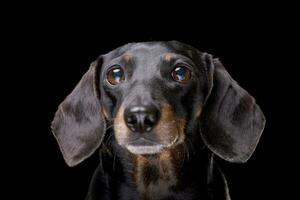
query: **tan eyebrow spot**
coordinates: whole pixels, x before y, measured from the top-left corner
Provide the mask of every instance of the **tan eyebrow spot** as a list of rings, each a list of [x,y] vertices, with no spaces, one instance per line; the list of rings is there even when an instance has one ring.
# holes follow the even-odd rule
[[[170,61],[172,57],[172,53],[166,53],[164,58],[167,62],[171,62]]]
[[[126,53],[121,57],[126,61],[124,62],[128,62],[132,59],[132,55],[130,53]]]

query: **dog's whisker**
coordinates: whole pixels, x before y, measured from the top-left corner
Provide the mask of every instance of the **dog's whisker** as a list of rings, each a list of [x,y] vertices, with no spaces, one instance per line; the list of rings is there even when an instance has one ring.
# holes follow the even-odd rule
[[[113,133],[108,131],[107,134],[105,141],[105,143],[107,146],[111,146],[112,139],[114,135],[113,134]]]
[[[187,157],[188,162],[190,157],[189,156],[189,152],[187,144],[185,142],[183,143],[184,145],[184,159]],[[188,156],[185,156],[186,155]]]
[[[195,149],[194,148],[193,143],[190,138],[186,137],[186,139],[190,146],[190,148],[192,152],[190,152],[194,154],[195,153]],[[189,153],[189,150],[188,151]]]
[[[115,171],[116,161],[116,152],[114,150],[113,155],[113,171]]]
[[[114,125],[112,124],[108,126],[107,125],[106,130],[108,130],[114,127]]]

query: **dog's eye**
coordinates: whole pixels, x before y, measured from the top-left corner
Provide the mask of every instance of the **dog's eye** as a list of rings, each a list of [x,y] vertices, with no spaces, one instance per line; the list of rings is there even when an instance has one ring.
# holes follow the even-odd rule
[[[108,82],[113,85],[116,85],[120,83],[125,80],[124,72],[123,72],[122,68],[121,68],[118,66],[113,68],[107,72],[107,77],[106,77]]]
[[[177,67],[173,70],[171,74],[173,79],[174,80],[181,83],[185,83],[191,79],[191,72],[187,67],[183,66],[179,66]]]

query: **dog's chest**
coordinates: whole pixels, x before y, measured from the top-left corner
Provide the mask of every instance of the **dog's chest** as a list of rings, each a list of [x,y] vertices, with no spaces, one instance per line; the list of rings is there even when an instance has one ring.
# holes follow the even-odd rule
[[[156,159],[147,159],[143,157],[138,157],[136,161],[136,172],[134,178],[137,186],[137,190],[142,198],[142,199],[146,200],[151,199],[160,199],[165,198],[172,193],[171,188],[177,184],[177,171],[173,163],[170,153],[165,153],[165,154]]]

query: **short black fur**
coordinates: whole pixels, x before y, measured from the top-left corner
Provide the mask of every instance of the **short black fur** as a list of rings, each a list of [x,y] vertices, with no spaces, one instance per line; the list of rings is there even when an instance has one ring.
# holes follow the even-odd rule
[[[100,149],[100,163],[93,176],[86,200],[115,199],[126,200],[133,199],[160,199],[164,200],[177,199],[191,200],[202,199],[212,200],[225,199],[230,199],[227,184],[224,176],[214,160],[214,154],[229,162],[246,162],[252,154],[258,142],[265,124],[264,115],[252,97],[232,79],[219,60],[188,45],[175,41],[163,42],[130,43],[99,57],[91,66],[88,71],[73,91],[61,104],[52,123],[52,130],[58,142],[66,162],[70,166],[77,165],[92,154],[96,149]],[[119,116],[124,108],[126,113],[133,105],[145,108],[151,107],[156,109],[161,115],[152,131],[143,134],[128,130],[123,124],[123,115]],[[156,144],[172,144],[168,147],[153,153],[145,154],[133,153],[128,147],[132,141],[140,141],[141,137],[143,142],[147,141]],[[173,80],[171,74],[178,63],[189,68],[192,74],[191,80],[186,83],[179,83]],[[112,85],[107,82],[107,72],[115,65],[122,67],[125,74],[125,81],[118,85]],[[169,141],[175,137],[171,134],[159,133],[154,131],[171,129],[176,126],[178,140],[174,140],[174,144]],[[164,129],[164,124],[158,124],[162,119],[166,124],[173,120],[175,124]],[[125,130],[118,130],[123,126]]]

